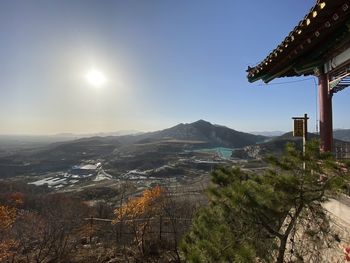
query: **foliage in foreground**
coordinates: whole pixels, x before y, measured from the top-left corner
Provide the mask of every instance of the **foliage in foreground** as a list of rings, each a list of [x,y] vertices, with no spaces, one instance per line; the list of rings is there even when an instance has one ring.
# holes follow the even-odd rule
[[[158,186],[150,189],[146,189],[143,193],[143,195],[132,199],[122,206],[115,210],[115,218],[112,223],[115,224],[125,221],[129,225],[130,225],[134,234],[135,240],[139,250],[141,254],[144,254],[145,248],[145,241],[147,230],[150,226],[151,220],[154,216],[158,215],[163,203],[163,196],[162,189]],[[142,216],[143,221],[139,220]]]
[[[237,168],[230,169],[222,168],[215,170],[212,175],[212,185],[209,190],[208,196],[210,201],[209,207],[202,209],[194,219],[192,229],[185,237],[180,248],[189,262],[273,262],[322,262],[322,249],[332,245],[335,236],[330,226],[328,217],[321,204],[339,192],[344,184],[348,171],[344,165],[336,162],[330,154],[320,152],[317,141],[308,143],[305,156],[292,145],[287,146],[286,154],[279,159],[269,158],[270,168],[263,174],[244,171]]]
[[[84,218],[88,212],[88,208],[78,200],[73,199],[62,194],[49,194],[42,196],[39,194],[31,194],[29,190],[24,194],[20,192],[13,192],[9,188],[7,193],[1,192],[0,197],[0,262],[70,262],[70,258],[75,247],[78,227],[82,224]],[[27,189],[21,184],[4,183],[1,187],[6,185],[18,187],[24,190]],[[38,189],[37,187],[32,189]]]

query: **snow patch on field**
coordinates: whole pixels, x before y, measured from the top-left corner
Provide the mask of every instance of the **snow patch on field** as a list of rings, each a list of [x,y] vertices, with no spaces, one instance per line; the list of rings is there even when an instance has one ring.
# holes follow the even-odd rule
[[[112,178],[113,177],[109,174],[108,174],[102,170],[102,171],[99,172],[96,177],[93,181],[98,181],[107,180],[111,180]]]
[[[36,181],[35,181],[28,184],[32,184],[38,186],[46,184],[48,184],[48,186],[53,187],[51,186],[59,185],[65,181],[66,181],[66,178],[49,177],[47,178],[46,178]]]

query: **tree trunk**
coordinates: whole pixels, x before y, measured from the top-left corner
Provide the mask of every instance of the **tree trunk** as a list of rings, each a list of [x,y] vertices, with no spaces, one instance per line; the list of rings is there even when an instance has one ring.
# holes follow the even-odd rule
[[[288,226],[284,234],[280,240],[280,245],[278,251],[278,256],[276,262],[277,263],[283,263],[284,261],[284,257],[287,243],[289,235],[294,227],[295,227],[296,222],[304,206],[303,207],[303,203],[301,203],[296,210],[295,214],[291,219],[291,221]]]
[[[276,262],[277,263],[283,263],[284,261],[284,257],[287,243],[288,237],[288,235],[286,235],[281,239],[280,240],[280,245],[278,251],[278,256]]]

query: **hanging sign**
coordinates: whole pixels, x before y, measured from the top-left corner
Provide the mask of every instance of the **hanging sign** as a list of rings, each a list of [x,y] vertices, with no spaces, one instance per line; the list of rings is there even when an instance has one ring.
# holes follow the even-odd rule
[[[303,137],[304,133],[304,119],[294,119],[294,125],[293,136],[296,137]]]

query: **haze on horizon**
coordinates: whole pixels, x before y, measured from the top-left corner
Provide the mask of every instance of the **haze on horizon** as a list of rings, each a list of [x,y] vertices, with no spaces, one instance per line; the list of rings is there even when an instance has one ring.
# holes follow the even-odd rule
[[[242,131],[269,131],[278,130],[287,131],[291,129],[291,117],[308,113],[310,117],[310,129],[315,130],[316,114],[316,87],[312,77],[278,79],[272,82],[285,84],[264,86],[259,83],[248,84],[245,70],[258,62],[282,40],[314,4],[314,0],[307,0],[297,4],[294,0],[279,1],[275,0],[259,1],[203,0],[180,1],[157,0],[145,1],[137,0],[123,1],[69,0],[55,1],[33,0],[3,0],[0,9],[0,91],[0,134],[41,134],[110,132],[122,130],[151,131],[170,127],[179,123],[188,123],[201,119]],[[334,96],[333,103],[334,128],[350,128],[350,120],[348,116],[348,105],[350,90],[346,89]]]

